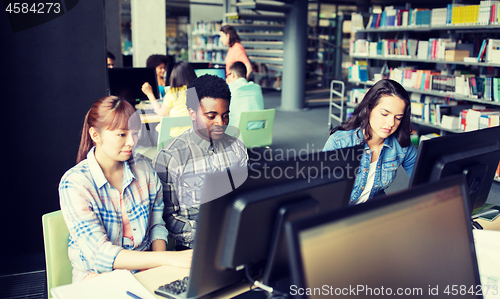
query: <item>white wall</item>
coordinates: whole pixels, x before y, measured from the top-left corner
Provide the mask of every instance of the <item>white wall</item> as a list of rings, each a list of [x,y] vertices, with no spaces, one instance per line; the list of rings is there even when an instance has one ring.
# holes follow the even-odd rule
[[[135,0],[131,0],[131,7],[132,32],[133,54],[133,67],[145,67],[147,58],[153,54],[166,54],[166,11],[165,0],[149,0],[145,1]]]

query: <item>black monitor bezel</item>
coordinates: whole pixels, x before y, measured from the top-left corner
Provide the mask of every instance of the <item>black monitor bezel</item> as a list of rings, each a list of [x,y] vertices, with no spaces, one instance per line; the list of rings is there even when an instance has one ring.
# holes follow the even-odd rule
[[[320,196],[318,200],[318,211],[326,211],[349,206],[350,198],[361,156],[364,149],[364,144],[355,146],[321,153],[320,156],[311,153],[308,158],[298,158],[301,167],[315,167],[326,166],[336,169],[341,168],[343,173],[349,166],[353,169],[352,176],[317,178],[303,185],[297,184],[297,180],[285,182],[277,182],[277,186],[270,186],[256,190],[235,194],[233,206],[229,206],[225,216],[227,220],[223,234],[223,246],[218,259],[222,267],[235,269],[245,265],[252,265],[259,268],[259,262],[271,262],[265,268],[264,279],[266,283],[275,283],[278,278],[282,279],[282,274],[277,273],[273,267],[283,263],[284,258],[288,263],[288,258],[269,250],[274,246],[278,251],[281,246],[280,241],[272,239],[282,235],[275,226],[281,216],[289,217],[285,215],[278,215],[281,208],[286,205],[299,204],[314,197],[314,193],[318,194],[319,190],[325,190],[343,192],[330,201]],[[258,240],[257,246],[250,251],[244,250],[254,242],[250,241],[247,247],[245,244],[247,239]],[[279,165],[284,169],[294,166],[292,161]],[[256,210],[260,211],[258,220],[254,217],[249,217],[248,213],[252,214]],[[248,221],[243,224],[245,218],[254,224],[249,225]],[[358,153],[355,157],[348,153]],[[334,157],[342,157],[338,161]]]
[[[300,231],[347,218],[358,215],[395,204],[418,197],[422,196],[429,193],[445,189],[454,186],[460,185],[461,191],[463,195],[463,200],[465,222],[467,226],[469,241],[471,245],[471,257],[474,264],[474,275],[477,285],[481,284],[477,262],[477,257],[475,252],[471,222],[469,217],[470,213],[469,208],[468,194],[466,191],[466,183],[465,176],[460,175],[445,178],[437,182],[433,182],[388,195],[380,199],[353,206],[347,209],[343,209],[325,213],[317,216],[290,221],[285,224],[285,232],[289,250],[290,262],[290,267],[292,271],[292,284],[300,288],[306,288],[306,281],[300,252],[299,235]],[[299,294],[296,298],[307,298]],[[478,298],[483,298],[479,295]]]
[[[188,298],[208,295],[218,293],[223,290],[243,282],[247,281],[244,271],[238,271],[221,266],[218,259],[224,242],[222,232],[225,228],[227,223],[226,218],[226,213],[238,195],[244,193],[261,188],[268,188],[274,185],[290,182],[287,178],[282,177],[277,179],[248,179],[233,192],[205,202],[203,193],[210,194],[217,194],[217,190],[202,193],[201,205],[198,217],[198,225],[196,231],[193,256],[187,295]],[[283,169],[305,159],[304,156],[318,155],[317,152],[301,156],[297,156],[285,161],[274,160],[270,161],[262,159],[263,165],[258,165],[259,161],[254,161],[247,169],[249,178],[254,178],[257,169],[265,167],[280,167]],[[225,172],[218,172],[206,177],[204,184],[206,186],[210,184],[210,181],[216,181],[228,185],[229,181]],[[356,157],[360,159],[364,146],[360,145],[348,149],[356,152]],[[235,169],[231,168],[232,178],[240,176],[234,174],[242,170],[237,168]],[[327,155],[331,154],[334,151],[329,151]],[[315,163],[314,159],[311,163]],[[352,171],[356,174],[355,170]]]
[[[489,149],[487,154],[500,157],[500,127],[494,127],[473,131],[460,133],[424,140],[419,144],[417,156],[409,185],[411,187],[442,179],[440,172],[448,163],[460,163],[460,160],[470,159],[469,164],[475,161],[488,160],[488,157],[484,157],[485,153],[484,149]],[[491,187],[499,161],[488,163],[488,172],[485,176],[485,180],[482,184],[477,196],[473,196],[469,197],[469,209],[471,211],[484,205]],[[493,152],[495,146],[498,152]]]

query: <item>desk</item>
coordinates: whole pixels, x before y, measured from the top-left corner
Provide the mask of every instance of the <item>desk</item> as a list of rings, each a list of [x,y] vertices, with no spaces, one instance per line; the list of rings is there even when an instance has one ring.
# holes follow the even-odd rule
[[[476,219],[476,223],[477,222],[486,230],[493,230],[500,231],[500,217],[492,221],[490,221],[482,219]]]
[[[145,102],[141,101],[139,104],[135,105],[135,107],[140,113],[141,122],[144,123],[159,123],[162,117],[154,113],[147,113],[145,114],[143,110],[153,110],[153,106],[149,102]]]
[[[174,267],[168,266],[163,266],[154,268],[144,271],[135,274],[136,279],[148,289],[152,294],[160,286],[175,280],[180,279],[184,277],[189,275],[190,270],[188,269]],[[249,285],[240,285],[229,289],[215,296],[211,296],[211,298],[231,298],[249,290]],[[159,299],[165,299],[165,297],[154,294]]]
[[[162,117],[158,115],[153,113],[154,114],[149,113],[147,114],[143,114],[141,113],[140,115],[141,123],[147,124],[158,123],[160,122]]]

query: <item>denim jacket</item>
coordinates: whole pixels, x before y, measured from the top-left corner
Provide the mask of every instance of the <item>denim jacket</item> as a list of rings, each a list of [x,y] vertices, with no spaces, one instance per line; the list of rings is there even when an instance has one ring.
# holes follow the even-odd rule
[[[417,155],[417,149],[412,145],[402,148],[395,137],[392,135],[385,139],[384,145],[381,149],[377,163],[374,181],[368,200],[372,199],[378,195],[384,194],[384,190],[394,181],[398,169],[401,164],[410,177],[411,175]],[[348,131],[338,131],[331,135],[324,146],[323,151],[327,151],[337,149],[353,146],[360,144],[365,140],[361,129],[355,129]],[[350,200],[350,205],[356,204],[366,185],[372,152],[365,142],[364,152],[362,156]]]

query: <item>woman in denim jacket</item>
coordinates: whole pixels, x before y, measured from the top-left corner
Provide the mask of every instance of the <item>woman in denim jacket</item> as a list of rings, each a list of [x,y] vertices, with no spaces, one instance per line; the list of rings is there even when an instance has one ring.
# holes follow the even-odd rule
[[[411,112],[409,95],[400,84],[392,80],[379,80],[367,93],[355,109],[352,118],[333,129],[330,136],[322,150],[326,151],[364,144],[365,146],[350,200],[350,205],[366,202],[377,196],[385,194],[384,190],[394,181],[398,168],[401,164],[406,171],[411,176],[417,154],[416,149],[410,141],[410,118]]]

